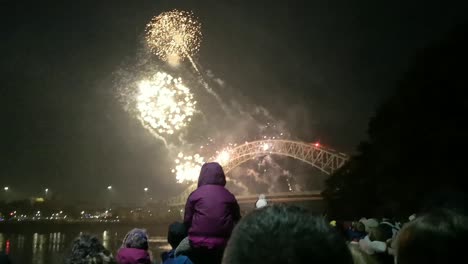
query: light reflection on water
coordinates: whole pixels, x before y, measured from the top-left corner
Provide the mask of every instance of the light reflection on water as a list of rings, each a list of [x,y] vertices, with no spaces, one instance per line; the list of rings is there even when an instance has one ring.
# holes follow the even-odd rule
[[[39,233],[21,234],[10,234],[0,233],[0,251],[4,252],[10,255],[13,263],[32,264],[59,264],[63,263],[64,256],[68,255],[73,239],[84,232],[69,233],[57,232],[43,234]],[[101,233],[96,234],[101,240],[104,246],[112,252],[114,256],[121,245],[121,241],[126,233],[122,232],[117,232],[109,230],[105,230]],[[150,239],[150,249],[155,257],[159,260],[160,253],[170,249],[170,247],[167,242],[166,237],[160,236],[152,236]]]

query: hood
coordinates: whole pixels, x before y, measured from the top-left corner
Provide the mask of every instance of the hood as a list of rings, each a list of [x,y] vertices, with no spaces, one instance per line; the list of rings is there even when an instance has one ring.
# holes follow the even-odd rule
[[[129,248],[123,248],[118,251],[117,256],[117,260],[119,264],[151,264],[151,260],[149,254],[146,250],[141,249]]]
[[[224,172],[220,164],[219,164],[215,162],[211,162],[209,163],[205,163],[202,167],[200,173],[200,175],[198,181],[198,187],[205,185],[218,185],[225,186],[226,182],[226,180]]]

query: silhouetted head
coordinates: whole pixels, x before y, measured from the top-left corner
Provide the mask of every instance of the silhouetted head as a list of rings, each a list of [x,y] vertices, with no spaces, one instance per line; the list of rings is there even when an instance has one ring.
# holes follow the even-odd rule
[[[11,262],[8,256],[9,255],[7,255],[2,252],[0,252],[0,264],[11,264]]]
[[[174,250],[177,247],[183,239],[188,235],[186,227],[183,223],[178,222],[174,222],[169,226],[167,238],[168,242]]]
[[[350,244],[349,247],[353,260],[354,264],[378,264],[378,262],[371,256],[362,251],[357,245]]]
[[[468,263],[468,256],[465,252],[468,239],[468,218],[457,212],[441,209],[426,214],[407,224],[401,231],[397,239],[396,251],[398,264],[417,263]]]
[[[205,185],[218,185],[225,186],[226,184],[226,178],[223,169],[219,163],[214,162],[204,163],[201,169],[198,181],[198,187]]]
[[[97,264],[114,263],[111,255],[105,248],[96,236],[91,235],[87,234],[82,234],[73,241],[72,246],[71,252],[67,259],[66,259],[65,263],[70,264]]]
[[[272,205],[254,211],[242,219],[235,228],[228,243],[223,260],[223,264],[278,263],[338,263],[342,264],[353,263],[351,255],[345,242],[338,233],[336,233],[322,217],[314,216],[310,214],[305,210],[297,207],[281,205]]]

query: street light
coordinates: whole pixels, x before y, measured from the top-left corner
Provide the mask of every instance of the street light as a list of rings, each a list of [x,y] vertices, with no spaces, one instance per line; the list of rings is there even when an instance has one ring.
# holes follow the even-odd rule
[[[4,188],[4,191],[8,191],[9,189],[8,185],[7,187],[6,185]]]
[[[145,187],[144,190],[146,192],[149,190],[148,187]]]
[[[110,184],[108,187],[107,185],[107,189],[108,191],[106,196],[108,196],[107,198],[107,202],[106,207],[110,208],[112,203],[112,198],[113,194],[112,187]]]
[[[45,196],[47,196],[49,189],[47,188],[43,191],[45,191]]]

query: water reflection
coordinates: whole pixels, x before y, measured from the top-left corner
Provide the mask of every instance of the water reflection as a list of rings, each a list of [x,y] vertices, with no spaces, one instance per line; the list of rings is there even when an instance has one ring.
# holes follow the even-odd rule
[[[48,245],[48,251],[56,252],[60,252],[63,249],[65,240],[65,234],[59,233],[61,232],[57,232],[55,233],[51,233],[49,234]]]
[[[3,234],[1,232],[0,234],[0,251],[3,251],[4,249],[4,239],[5,239]]]
[[[25,244],[25,236],[23,235],[17,235],[17,239],[16,244],[15,242],[17,248],[19,249],[23,249]]]
[[[42,234],[34,233],[33,238],[33,244],[32,263],[35,264],[41,264],[45,263],[44,260],[44,247],[46,242],[46,238],[44,234]]]
[[[103,245],[105,248],[109,248],[109,235],[107,230],[106,229],[103,233],[102,238]]]
[[[31,264],[63,264],[63,259],[68,253],[73,239],[79,236],[79,230],[65,233],[64,232],[42,233],[28,233],[20,234],[0,233],[0,250],[11,255],[12,263]],[[107,229],[97,233],[104,246],[115,255],[121,245],[123,237],[127,230],[120,230],[117,233],[116,230]],[[161,252],[170,249],[165,236],[154,236],[149,238],[150,248],[154,256],[159,256]]]

